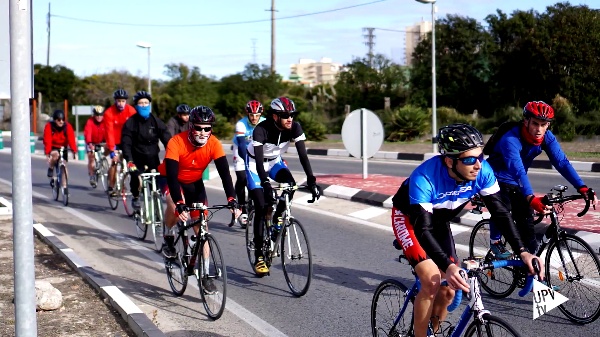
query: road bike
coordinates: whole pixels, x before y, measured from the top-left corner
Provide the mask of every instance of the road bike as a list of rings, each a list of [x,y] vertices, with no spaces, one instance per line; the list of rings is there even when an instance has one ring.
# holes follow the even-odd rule
[[[488,270],[492,270],[506,266],[525,266],[521,260],[504,260],[487,263],[482,259],[465,259],[462,264],[463,269],[462,274],[469,285],[470,292],[466,296],[469,301],[458,322],[454,325],[446,321],[441,321],[438,330],[434,331],[433,324],[429,323],[428,336],[459,337],[466,330],[464,336],[468,337],[475,336],[511,336],[520,337],[519,333],[504,320],[491,314],[489,310],[485,309],[482,300],[478,275]],[[375,291],[371,306],[371,318],[372,336],[376,337],[383,336],[414,336],[414,302],[420,289],[420,281],[413,268],[412,272],[415,277],[415,283],[408,289],[402,282],[395,279],[388,279],[381,282]],[[450,312],[456,309],[462,300],[463,291],[456,291],[453,303],[447,308]],[[518,293],[522,297],[527,295],[533,287],[533,276],[528,276],[525,288]],[[405,255],[400,255],[399,261],[406,259]],[[445,280],[441,286],[447,285]],[[395,241],[394,246],[399,247]]]
[[[94,177],[95,183],[92,188],[96,188],[99,181],[101,183],[105,192],[108,190],[108,173],[109,165],[108,161],[104,155],[105,151],[105,144],[95,144],[93,149],[95,162],[94,169]]]
[[[163,208],[160,190],[158,186],[156,177],[161,174],[152,169],[152,172],[143,173],[139,175],[141,183],[140,200],[142,204],[139,210],[134,213],[134,220],[137,237],[142,241],[146,238],[148,227],[150,227],[155,246],[157,252],[161,252],[163,241]]]
[[[276,196],[274,205],[267,205],[266,215],[262,222],[263,230],[263,255],[266,265],[270,268],[275,257],[281,257],[283,271],[288,287],[295,296],[299,297],[306,294],[311,282],[313,271],[312,258],[309,241],[303,226],[291,213],[291,206],[290,193],[295,190],[302,189],[310,189],[305,185],[300,186],[283,183],[273,188]],[[246,245],[247,253],[250,264],[253,270],[255,265],[254,224],[255,211],[254,207],[248,211],[248,220],[246,228]],[[282,214],[282,225],[280,230],[276,230],[272,223],[272,215],[279,203],[285,203],[285,210]],[[308,203],[313,203],[316,198],[312,198]],[[281,192],[278,196],[277,191]]]
[[[177,225],[168,230],[163,226],[165,232],[170,231],[174,236],[174,245],[177,257],[173,259],[164,258],[165,268],[169,284],[173,293],[177,296],[183,295],[187,286],[189,276],[195,276],[197,280],[201,298],[205,309],[209,317],[215,320],[221,317],[225,308],[227,279],[227,269],[219,246],[215,237],[208,232],[207,223],[217,211],[226,208],[232,209],[227,205],[215,205],[208,207],[201,203],[193,203],[189,208],[190,212],[199,211],[199,218],[195,220],[190,220],[185,223],[178,221]],[[187,232],[195,226],[199,226],[198,236]]]
[[[568,301],[559,306],[559,310],[570,320],[578,324],[587,324],[595,321],[600,315],[600,261],[589,244],[576,235],[568,233],[559,226],[564,212],[566,203],[585,198],[580,194],[567,196],[562,194],[569,188],[562,185],[557,185],[544,197],[544,203],[553,207],[547,215],[550,219],[550,224],[546,229],[540,246],[535,254],[541,258],[545,259],[545,272],[548,286],[552,287],[568,298]],[[524,269],[508,267],[481,274],[480,280],[483,288],[493,297],[502,298],[511,294],[517,286],[523,286]],[[484,256],[484,261],[489,262],[497,259],[490,249],[489,227],[490,223],[489,219],[485,219],[478,222],[472,231],[469,242],[469,256]],[[590,197],[585,202],[585,208],[576,216],[581,217],[586,214],[590,206]],[[479,203],[479,211],[485,205]]]
[[[133,216],[134,210],[128,201],[132,199],[132,195],[130,189],[131,176],[127,169],[127,164],[122,154],[122,150],[117,150],[116,154],[118,157],[116,164],[115,182],[112,193],[107,193],[110,207],[114,211],[118,206],[119,201],[122,201],[124,210],[128,216]]]
[[[54,200],[58,200],[61,195],[62,197],[62,201],[65,206],[67,206],[69,201],[68,182],[68,172],[66,166],[66,161],[64,158],[64,151],[66,151],[65,147],[61,147],[57,149],[58,153],[58,159],[55,164],[52,175],[50,179],[50,184]]]

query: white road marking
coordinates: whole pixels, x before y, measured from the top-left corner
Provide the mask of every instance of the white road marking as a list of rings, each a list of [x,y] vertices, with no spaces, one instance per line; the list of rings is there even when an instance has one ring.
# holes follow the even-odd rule
[[[368,208],[353,212],[347,215],[358,218],[361,218],[359,219],[367,220],[372,218],[389,212],[389,210],[387,209],[382,208],[378,207],[370,207]]]

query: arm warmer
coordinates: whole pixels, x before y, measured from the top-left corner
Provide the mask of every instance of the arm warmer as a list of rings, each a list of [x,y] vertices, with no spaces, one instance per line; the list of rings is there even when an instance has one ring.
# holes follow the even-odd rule
[[[307,153],[304,140],[301,140],[294,143],[297,150],[300,161],[304,171],[307,177],[314,177]]]
[[[177,204],[177,202],[182,201],[181,188],[178,179],[179,166],[179,162],[170,158],[166,158],[165,161],[167,182],[171,198],[174,203]]]

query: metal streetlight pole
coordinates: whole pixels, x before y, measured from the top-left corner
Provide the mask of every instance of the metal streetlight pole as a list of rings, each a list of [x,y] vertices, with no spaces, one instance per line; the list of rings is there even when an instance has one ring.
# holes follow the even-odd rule
[[[437,124],[436,101],[436,83],[435,46],[435,6],[436,0],[415,0],[418,2],[426,4],[431,4],[432,8],[431,12],[432,18],[432,82],[432,133],[433,153],[438,153],[437,134]]]
[[[137,43],[137,45],[138,47],[147,49],[148,57],[148,88],[147,92],[151,94],[151,80],[150,65],[151,45],[151,44],[144,42],[141,42]]]

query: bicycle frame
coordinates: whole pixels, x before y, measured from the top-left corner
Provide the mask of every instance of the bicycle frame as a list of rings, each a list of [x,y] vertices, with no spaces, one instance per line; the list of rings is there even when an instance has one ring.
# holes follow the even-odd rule
[[[158,194],[158,190],[156,180],[156,176],[161,174],[157,172],[141,173],[140,178],[142,181],[142,190],[141,192],[143,195],[145,213],[144,216],[148,219],[141,219],[150,225],[155,213],[155,204],[153,201],[154,196]]]
[[[56,181],[58,188],[62,188],[62,171],[66,166],[64,158],[64,153],[65,149],[66,148],[62,147],[58,149],[58,158],[54,166],[55,167]]]

